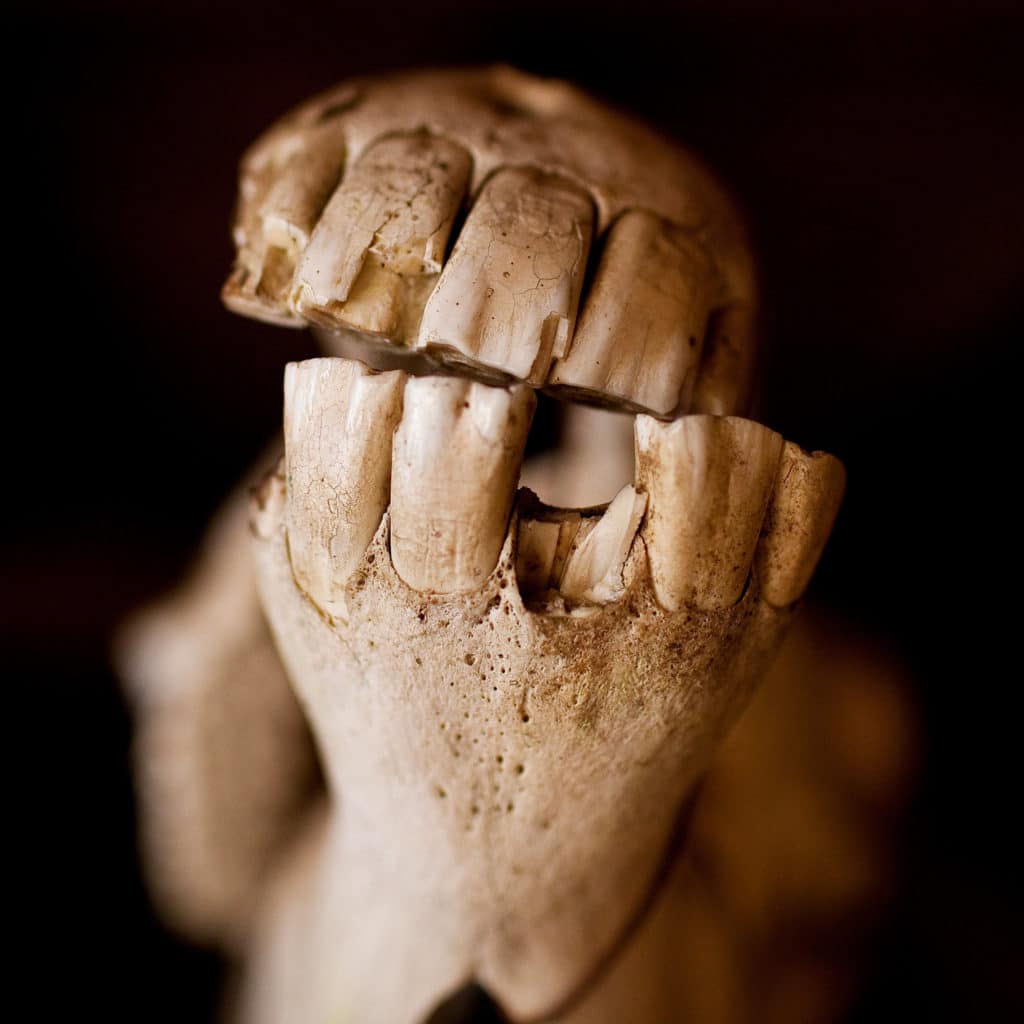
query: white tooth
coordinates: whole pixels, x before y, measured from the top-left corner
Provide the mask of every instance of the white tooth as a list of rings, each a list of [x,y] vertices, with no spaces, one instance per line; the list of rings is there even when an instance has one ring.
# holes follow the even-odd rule
[[[742,596],[781,456],[783,441],[779,434],[749,420],[692,415],[665,424],[647,416],[637,416],[635,428],[639,486],[650,495],[642,532],[647,548],[653,586],[659,603],[670,611],[689,604],[708,610],[731,606]]]
[[[371,146],[352,168],[327,205],[297,271],[292,296],[292,307],[305,317],[384,335],[396,341],[412,340],[423,304],[441,268],[450,231],[468,184],[471,168],[470,156],[460,145],[422,131],[386,137]]]
[[[585,300],[568,355],[556,363],[547,381],[557,390],[594,397],[665,416],[688,403],[697,372],[710,309],[718,297],[719,283],[708,255],[693,233],[644,210],[626,212],[612,227],[592,285]]]
[[[524,510],[518,521],[516,571],[520,592],[525,597],[543,594],[548,591],[557,590],[565,563],[582,521],[581,515],[578,511],[546,508],[541,510]]]
[[[839,459],[822,452],[808,453],[788,441],[784,448],[774,491],[768,506],[763,532],[756,555],[756,569],[762,597],[775,607],[785,607],[800,598],[810,580],[835,521],[845,488],[845,470]]]
[[[532,168],[501,169],[487,182],[476,199],[423,314],[417,346],[436,352],[443,360],[485,368],[539,385],[546,379],[551,360],[565,352],[573,330],[592,229],[593,206],[589,197],[571,182]]]
[[[287,294],[299,256],[306,246],[318,217],[341,175],[345,157],[345,140],[339,123],[329,123],[283,127],[268,132],[243,159],[234,234],[238,251],[236,268],[222,292],[225,303],[240,313],[294,326],[303,326],[286,307]]]
[[[574,601],[604,604],[615,600],[622,595],[624,589],[622,570],[646,508],[647,496],[628,485],[622,489],[582,541],[578,535],[566,563],[558,589],[567,598]]]
[[[395,436],[392,479],[391,526],[391,557],[398,575],[414,590],[445,593],[473,590],[481,585],[496,565],[505,538],[516,483],[535,400],[528,387],[496,388],[458,378],[412,378],[406,383],[403,416]]]
[[[398,371],[377,374],[354,362],[328,358],[288,364],[285,375],[285,455],[288,503],[287,522],[289,550],[296,581],[323,611],[344,617],[344,588],[375,533],[388,502],[393,432],[401,414],[402,389],[406,375]]]

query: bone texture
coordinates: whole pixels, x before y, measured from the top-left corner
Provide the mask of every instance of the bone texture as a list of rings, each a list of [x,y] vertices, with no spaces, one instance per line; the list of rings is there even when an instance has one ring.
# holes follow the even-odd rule
[[[678,411],[742,414],[752,375],[756,284],[743,229],[729,197],[693,156],[562,82],[538,79],[504,67],[425,72],[349,82],[297,109],[256,142],[243,162],[235,237],[239,256],[223,297],[236,312],[298,325],[308,321],[340,332],[355,331],[373,346],[393,348],[398,359],[428,359],[436,366],[493,383],[512,378],[590,402],[667,417]],[[599,254],[589,289],[584,287],[591,249]]]

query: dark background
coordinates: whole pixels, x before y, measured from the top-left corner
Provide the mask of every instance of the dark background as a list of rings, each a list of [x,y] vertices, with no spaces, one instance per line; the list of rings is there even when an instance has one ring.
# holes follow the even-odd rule
[[[282,363],[312,352],[311,339],[227,315],[217,295],[231,259],[228,224],[240,151],[268,122],[297,101],[347,75],[432,63],[504,61],[573,79],[656,123],[699,150],[743,198],[762,258],[766,303],[763,420],[801,443],[839,453],[850,468],[849,497],[814,592],[877,638],[912,672],[925,736],[922,782],[906,820],[907,864],[850,1020],[1021,1020],[1021,841],[1008,830],[1020,818],[1016,566],[1018,544],[1017,348],[1024,337],[1024,16],[1010,5],[814,4],[596,2],[287,4],[114,1],[7,8],[6,166],[16,175],[7,197],[7,468],[0,614],[5,631],[11,807],[7,844],[19,866],[9,878],[30,912],[7,924],[26,964],[11,977],[43,1019],[206,1020],[216,1000],[219,962],[170,938],[154,920],[139,880],[127,754],[130,727],[107,656],[111,625],[175,579],[213,509],[276,428]]]

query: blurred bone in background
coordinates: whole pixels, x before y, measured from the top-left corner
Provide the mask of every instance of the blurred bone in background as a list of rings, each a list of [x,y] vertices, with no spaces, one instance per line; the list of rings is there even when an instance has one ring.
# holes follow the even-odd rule
[[[240,152],[280,112],[345,76],[422,65],[506,60],[538,73],[564,76],[647,119],[701,153],[743,202],[761,258],[765,310],[759,419],[796,441],[840,454],[849,469],[848,499],[812,589],[812,600],[906,667],[923,735],[918,783],[901,826],[906,855],[847,1020],[1008,1021],[1021,1006],[1021,840],[1008,831],[1019,796],[1015,598],[1005,596],[1014,579],[1017,374],[1011,361],[1024,333],[1024,76],[1020,54],[1024,13],[994,0],[934,10],[924,3],[589,3],[365,4],[102,1],[14,7],[8,41],[27,58],[7,100],[19,141],[8,148],[20,185],[11,195],[9,303],[22,312],[8,329],[9,482],[0,609],[7,639],[8,729],[25,738],[16,780],[18,887],[32,902],[15,935],[28,970],[17,975],[58,1018],[73,1008],[112,1020],[207,1020],[216,1012],[222,964],[164,931],[140,882],[128,758],[130,726],[109,661],[110,630],[127,612],[175,582],[213,511],[279,425],[282,363],[315,353],[309,333],[285,332],[226,314],[217,297],[232,256],[228,227]]]

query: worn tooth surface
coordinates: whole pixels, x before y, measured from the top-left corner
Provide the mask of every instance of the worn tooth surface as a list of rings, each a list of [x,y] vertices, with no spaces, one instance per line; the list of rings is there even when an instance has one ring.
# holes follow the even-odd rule
[[[401,414],[403,375],[400,371],[376,373],[355,362],[328,358],[288,364],[285,375],[285,427],[287,496],[287,532],[293,571],[298,583],[313,601],[326,612],[344,616],[343,589],[373,536],[388,503],[393,431]]]
[[[238,253],[235,269],[221,294],[226,305],[237,312],[292,326],[304,326],[287,307],[287,293],[300,255],[308,243],[316,221],[341,175],[345,158],[345,139],[339,124],[327,122],[280,129],[267,134],[243,160],[238,203],[233,234]]]
[[[292,292],[292,307],[304,317],[383,335],[401,343],[412,339],[425,298],[440,271],[451,227],[468,184],[472,161],[466,150],[452,141],[422,131],[385,137],[371,146],[354,165],[328,203],[299,264]]]
[[[573,601],[603,604],[617,599],[623,592],[622,569],[645,511],[648,496],[628,485],[621,490],[589,532],[581,541],[578,536],[566,561],[558,589],[563,596]]]
[[[647,416],[637,416],[635,428],[639,485],[650,497],[642,533],[647,547],[653,585],[658,601],[670,611],[689,603],[705,610],[727,607],[735,603],[743,592],[779,464],[783,443],[782,436],[752,421],[698,415],[663,423]]]
[[[718,298],[719,281],[706,251],[694,233],[644,210],[628,211],[612,225],[567,356],[556,362],[547,381],[555,390],[606,401],[614,400],[630,408],[665,416],[688,404],[697,372],[710,309]]]
[[[582,514],[576,510],[545,508],[521,511],[518,525],[516,572],[520,592],[525,596],[539,595],[549,591],[557,590],[565,562],[582,521]]]
[[[589,195],[565,179],[528,167],[499,170],[484,186],[473,205],[449,259],[423,313],[417,347],[438,351],[446,361],[468,364],[540,385],[546,379],[552,359],[564,354],[573,331],[593,225],[593,205]]]
[[[504,541],[523,452],[535,401],[532,390],[522,384],[509,388],[493,387],[459,378],[412,378],[406,382],[403,417],[394,438],[391,513],[391,557],[398,575],[414,590],[445,593],[477,589],[494,569]]]
[[[711,316],[701,362],[689,407],[691,412],[722,416],[744,415],[749,404],[754,376],[756,352],[756,332],[753,308],[749,306],[737,306],[716,311]]]
[[[772,605],[783,607],[799,599],[809,582],[835,521],[845,488],[845,470],[839,459],[822,452],[807,453],[791,442],[786,442],[772,496],[769,502],[755,563],[762,597]]]

